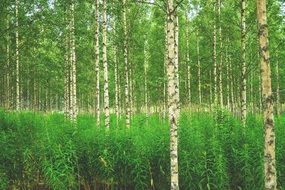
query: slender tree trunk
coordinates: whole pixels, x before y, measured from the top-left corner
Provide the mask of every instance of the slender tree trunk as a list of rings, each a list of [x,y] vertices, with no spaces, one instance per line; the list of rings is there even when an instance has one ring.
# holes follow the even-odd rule
[[[216,17],[214,18],[213,31],[213,55],[214,69],[213,73],[214,81],[214,105],[217,106],[218,102],[218,92],[217,87],[218,89],[217,70],[217,38],[216,21]],[[214,4],[214,13],[216,16],[216,8],[217,4],[216,0],[213,0]]]
[[[269,42],[268,37],[268,28],[266,12],[266,0],[257,0],[257,5],[258,29],[260,49],[260,57],[262,85],[263,104],[264,128],[264,164],[265,190],[277,190],[277,175],[276,170],[275,149],[275,134],[274,127],[273,104],[273,99],[271,83],[271,72],[269,58],[269,51],[268,46]]]
[[[221,18],[221,0],[218,0],[218,11],[219,27],[219,35],[220,47],[219,51],[220,55],[219,72],[218,71],[219,77],[219,96],[220,106],[223,107],[223,46],[222,35]]]
[[[189,44],[189,19],[187,14],[188,14],[187,12],[185,16],[186,18],[186,57],[187,73],[187,85],[188,99],[189,107],[191,107],[191,72],[190,61],[190,57],[189,53],[190,55]]]
[[[118,126],[119,122],[119,92],[118,75],[118,70],[117,53],[117,48],[115,44],[113,44],[114,58],[114,67],[115,83],[115,105],[116,121],[116,126]],[[115,33],[115,30],[114,31]]]
[[[178,50],[177,45],[178,45],[176,36],[178,32],[175,27],[175,23],[177,19],[176,10],[174,9],[174,5],[173,0],[168,0],[167,3],[168,10],[167,11],[167,37],[168,49],[167,71],[168,81],[168,108],[169,112],[170,132],[170,143],[171,175],[171,190],[179,190],[178,175],[178,134],[177,132],[180,112],[179,105],[179,87],[177,62]]]
[[[212,100],[213,95],[212,88],[212,73],[210,69],[209,74],[209,78],[210,76],[209,83],[209,95],[210,93],[209,97],[210,95],[209,99],[210,111],[212,111],[212,106],[213,98]]]
[[[229,59],[228,50],[229,40],[227,40],[228,43],[226,49],[226,58],[225,56],[226,64],[226,79],[227,83],[226,90],[227,91],[226,95],[227,105],[227,109],[230,110],[230,72]]]
[[[10,25],[9,18],[9,14],[7,14],[7,24],[6,28],[7,30],[6,47],[6,57],[7,55],[6,62],[7,60],[6,67],[7,67],[6,72],[7,70],[6,77],[6,108],[9,109],[10,109],[10,36],[9,29]]]
[[[242,63],[241,82],[241,119],[244,126],[245,126],[247,111],[247,106],[246,87],[246,47],[246,29],[245,18],[246,8],[246,4],[245,0],[241,0],[241,49],[242,54],[241,57]]]
[[[104,103],[105,121],[105,127],[108,128],[110,127],[110,119],[109,100],[109,92],[108,75],[108,71],[107,52],[107,9],[106,0],[103,0],[103,50],[102,52],[103,56],[104,74]]]
[[[175,30],[175,53],[176,51],[175,56],[176,54],[175,63],[176,64],[175,67],[176,71],[175,72],[175,76],[178,83],[178,98],[180,93],[179,86],[180,86],[179,73],[179,18],[177,14],[177,12],[175,16],[176,18],[174,22]]]
[[[197,58],[198,74],[198,89],[199,101],[200,107],[202,103],[202,99],[201,84],[201,67],[200,58],[200,54],[199,39],[199,33],[197,28],[197,47],[196,45],[197,49]]]
[[[234,79],[233,70],[232,66],[233,68],[231,57],[229,54],[229,62],[230,78],[230,91],[231,107],[231,112],[233,113],[235,108],[235,104],[234,91]]]
[[[276,71],[276,84],[277,82],[276,89],[276,111],[278,117],[280,114],[280,86],[279,79],[280,81],[279,76],[279,60],[277,60],[276,63],[276,69],[275,67]]]
[[[18,14],[19,4],[19,0],[16,0],[15,10],[16,18],[16,110],[19,111],[20,109],[20,86],[19,82],[20,84],[19,77],[19,29]]]
[[[129,99],[130,101],[129,88],[129,72],[128,55],[128,35],[127,28],[126,11],[126,0],[123,0],[123,16],[124,34],[124,53],[125,71],[125,101],[126,123],[126,127],[129,128],[130,128],[130,106]]]
[[[74,13],[74,0],[72,0],[71,3],[71,9],[70,32],[70,60],[71,62],[70,67],[71,65],[70,71],[71,75],[70,94],[71,97],[70,98],[71,102],[70,107],[71,105],[70,112],[70,117],[71,121],[76,122],[78,109],[77,107],[77,103],[76,84],[76,64],[75,45],[75,32]]]
[[[100,126],[100,59],[99,38],[99,0],[95,0],[95,8],[96,6],[95,15],[95,28],[96,26],[95,33],[95,68],[96,80],[96,84],[95,97],[96,95],[95,101],[96,107],[95,105],[96,113],[96,122],[97,126]]]
[[[163,72],[164,72],[163,76],[165,77],[167,71],[166,71],[168,63],[168,46],[167,29],[168,25],[167,24],[168,19],[168,15],[166,15],[165,30],[165,50],[164,54],[165,52],[164,59],[164,68]],[[167,87],[167,81],[164,81],[163,88],[163,93],[164,97],[163,108],[164,109],[163,118],[166,118],[167,108],[167,90],[166,85]]]
[[[148,77],[147,79],[148,64],[148,60],[149,56],[148,55],[148,43],[146,40],[144,51],[144,56],[145,54],[144,59],[144,88],[145,104],[145,112],[147,117],[149,115],[148,108],[148,86],[147,81]]]
[[[65,46],[66,46],[65,58],[64,75],[64,114],[66,118],[69,118],[70,112],[70,78],[70,65],[69,48],[69,34],[68,36],[66,32]],[[35,92],[37,88],[35,84]],[[36,97],[35,100],[36,102]],[[36,92],[35,93],[36,95]]]

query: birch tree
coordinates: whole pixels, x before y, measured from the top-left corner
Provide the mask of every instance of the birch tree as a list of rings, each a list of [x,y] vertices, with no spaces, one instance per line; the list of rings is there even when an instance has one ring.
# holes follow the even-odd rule
[[[98,127],[100,124],[100,59],[99,39],[99,0],[95,0],[95,66],[96,84],[95,97],[96,121]]]
[[[123,0],[123,19],[124,37],[124,54],[125,72],[125,105],[126,123],[126,127],[129,128],[130,128],[130,116],[131,112],[130,107],[130,96],[129,91],[130,87],[129,80],[129,71],[128,54],[128,34],[127,27],[126,10],[126,0]]]
[[[104,75],[104,103],[105,121],[105,127],[108,128],[110,127],[110,119],[109,100],[109,94],[108,75],[108,71],[107,52],[107,9],[106,0],[103,0],[103,52],[102,50],[103,57]]]
[[[268,29],[266,7],[266,0],[256,0],[257,4],[258,31],[259,37],[260,59],[262,87],[263,104],[264,134],[264,174],[265,190],[277,190],[277,175],[276,170],[275,149],[275,132],[274,128],[273,107],[273,99],[271,81],[271,73],[269,57],[269,50]]]
[[[179,89],[177,61],[178,51],[176,39],[178,39],[176,36],[178,31],[178,27],[176,30],[175,22],[177,21],[176,9],[173,0],[168,0],[167,3],[167,56],[168,54],[167,63],[168,89],[168,110],[170,126],[170,156],[171,162],[170,166],[171,176],[171,190],[179,190],[178,173],[178,133],[177,133],[180,110],[179,109]]]
[[[241,68],[242,68],[241,75],[241,119],[244,126],[245,126],[247,111],[247,97],[246,90],[247,92],[246,83],[246,71],[247,73],[246,64],[246,25],[245,21],[246,7],[246,0],[241,0],[241,53],[242,51],[241,58],[242,65]]]
[[[16,69],[15,73],[16,77],[16,109],[18,112],[20,109],[20,86],[19,69],[20,69],[19,62],[19,12],[19,0],[16,0],[15,5],[15,14],[16,22],[16,37],[15,35],[16,41]]]

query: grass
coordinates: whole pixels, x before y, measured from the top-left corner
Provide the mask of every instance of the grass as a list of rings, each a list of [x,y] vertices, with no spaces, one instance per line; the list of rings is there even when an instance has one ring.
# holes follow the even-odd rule
[[[170,185],[169,159],[169,130],[168,123],[156,114],[147,118],[143,115],[134,115],[132,122],[132,126],[129,130],[124,127],[124,120],[122,119],[119,126],[115,128],[116,119],[112,115],[111,122],[111,130],[105,130],[103,126],[97,128],[95,119],[89,115],[79,115],[76,128],[59,114],[44,115],[31,113],[19,113],[0,111],[0,189],[7,189],[13,185],[26,189],[39,189],[39,184],[43,183],[54,190],[77,189],[151,189],[168,190]],[[263,131],[261,117],[250,115],[247,120],[247,125],[244,129],[238,120],[233,117],[228,113],[218,112],[216,116],[209,113],[183,113],[180,120],[179,158],[180,188],[186,190],[239,189],[258,190],[263,189]],[[285,117],[276,118],[277,165],[279,190],[285,187],[285,130],[284,125]]]

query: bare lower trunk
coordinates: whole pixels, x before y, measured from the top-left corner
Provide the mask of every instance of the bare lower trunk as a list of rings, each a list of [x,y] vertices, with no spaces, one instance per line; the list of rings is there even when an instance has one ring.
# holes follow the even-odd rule
[[[119,92],[118,77],[118,70],[117,55],[117,50],[114,44],[114,67],[115,83],[115,105],[116,121],[116,126],[118,126],[119,118]]]
[[[19,0],[16,0],[15,13],[16,11],[16,74],[15,72],[16,76],[16,110],[19,111],[20,109],[20,86],[19,82],[20,84],[19,77],[19,31],[18,14],[19,4]]]
[[[6,103],[5,107],[8,109],[10,109],[10,36],[9,32],[8,32],[6,42],[7,43],[6,46],[6,51],[7,61],[6,65],[7,63],[6,74],[6,96],[5,101],[6,99]],[[9,15],[7,15],[7,25],[6,27],[7,31],[9,31],[10,24],[9,21]]]
[[[103,0],[103,50],[102,52],[103,56],[104,74],[104,103],[105,121],[105,127],[108,128],[110,127],[110,119],[109,100],[109,92],[108,75],[108,71],[107,52],[107,9],[106,0]]]
[[[276,84],[277,82],[276,89],[276,111],[278,117],[280,114],[280,86],[279,79],[280,81],[279,76],[279,60],[277,60],[276,63],[276,69],[275,67],[276,71]]]
[[[227,91],[226,95],[227,105],[227,109],[230,110],[230,70],[229,63],[230,65],[229,61],[228,48],[227,46],[226,49],[226,79],[227,83],[226,90]]]
[[[168,3],[167,18],[167,28],[168,58],[167,64],[168,86],[168,109],[169,113],[170,131],[170,150],[171,168],[170,166],[171,172],[171,190],[179,190],[178,173],[178,133],[177,133],[179,118],[179,89],[177,61],[178,57],[178,47],[176,47],[178,44],[176,35],[178,35],[178,25],[176,30],[175,23],[177,19],[176,16],[176,12],[174,8],[173,0],[168,0],[167,5]]]
[[[187,13],[186,14],[186,57],[187,73],[187,84],[188,100],[189,105],[191,108],[191,73],[190,60],[189,41],[189,21]]]
[[[241,81],[241,119],[244,126],[245,126],[247,111],[247,106],[246,87],[246,59],[245,55],[246,47],[246,32],[245,15],[245,11],[246,5],[245,0],[241,0],[241,49],[242,54],[241,56],[242,60],[242,64]]]
[[[220,55],[219,70],[218,75],[219,73],[219,99],[220,103],[219,103],[222,108],[223,106],[223,52],[222,54],[223,50],[223,46],[222,35],[221,18],[221,0],[218,0],[218,10],[219,26],[219,35],[220,47],[219,51]]]
[[[266,0],[257,0],[257,9],[259,42],[260,46],[260,57],[262,85],[263,105],[264,127],[264,174],[265,190],[276,190],[277,188],[276,160],[275,159],[275,135],[274,128],[273,105],[273,99],[271,83],[271,72],[269,59],[268,34],[268,29],[266,11]]]
[[[128,37],[127,28],[126,11],[126,0],[123,0],[123,16],[124,34],[124,53],[125,71],[125,104],[126,122],[126,127],[129,128],[130,128],[130,102],[129,104],[130,99],[129,90],[129,72],[128,55]]]
[[[95,8],[96,6],[95,15],[95,28],[96,26],[95,33],[95,67],[96,81],[95,100],[96,118],[96,122],[97,126],[100,126],[100,59],[99,38],[99,0],[95,0]]]
[[[148,85],[147,81],[148,77],[147,79],[148,63],[149,56],[148,53],[148,44],[146,40],[144,51],[145,58],[144,56],[144,88],[145,104],[145,112],[147,117],[149,115],[148,102]]]
[[[201,84],[201,69],[200,58],[200,54],[199,39],[199,34],[197,29],[197,58],[198,74],[198,88],[199,102],[200,106],[202,103],[202,99]]]
[[[217,38],[216,23],[216,19],[214,19],[213,32],[213,56],[214,68],[213,72],[214,82],[214,101],[215,107],[218,103],[218,94],[217,87],[218,89],[217,78]],[[217,2],[214,0],[213,1],[215,2],[214,9],[214,14],[216,14],[216,6]]]
[[[75,45],[75,33],[74,14],[74,1],[72,0],[71,9],[71,15],[70,34],[70,50],[71,72],[71,79],[70,90],[71,102],[70,107],[71,105],[70,112],[70,119],[74,122],[76,121],[77,117],[78,108],[77,107],[77,103],[76,84],[76,64]]]

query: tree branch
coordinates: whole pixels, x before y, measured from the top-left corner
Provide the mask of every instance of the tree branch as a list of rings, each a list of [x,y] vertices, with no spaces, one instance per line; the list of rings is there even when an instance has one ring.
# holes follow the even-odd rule
[[[153,2],[148,2],[140,0],[137,0],[137,3],[141,3],[145,4],[154,5],[158,7],[164,11],[165,12],[166,12],[165,8],[159,4],[154,2],[152,3]]]

